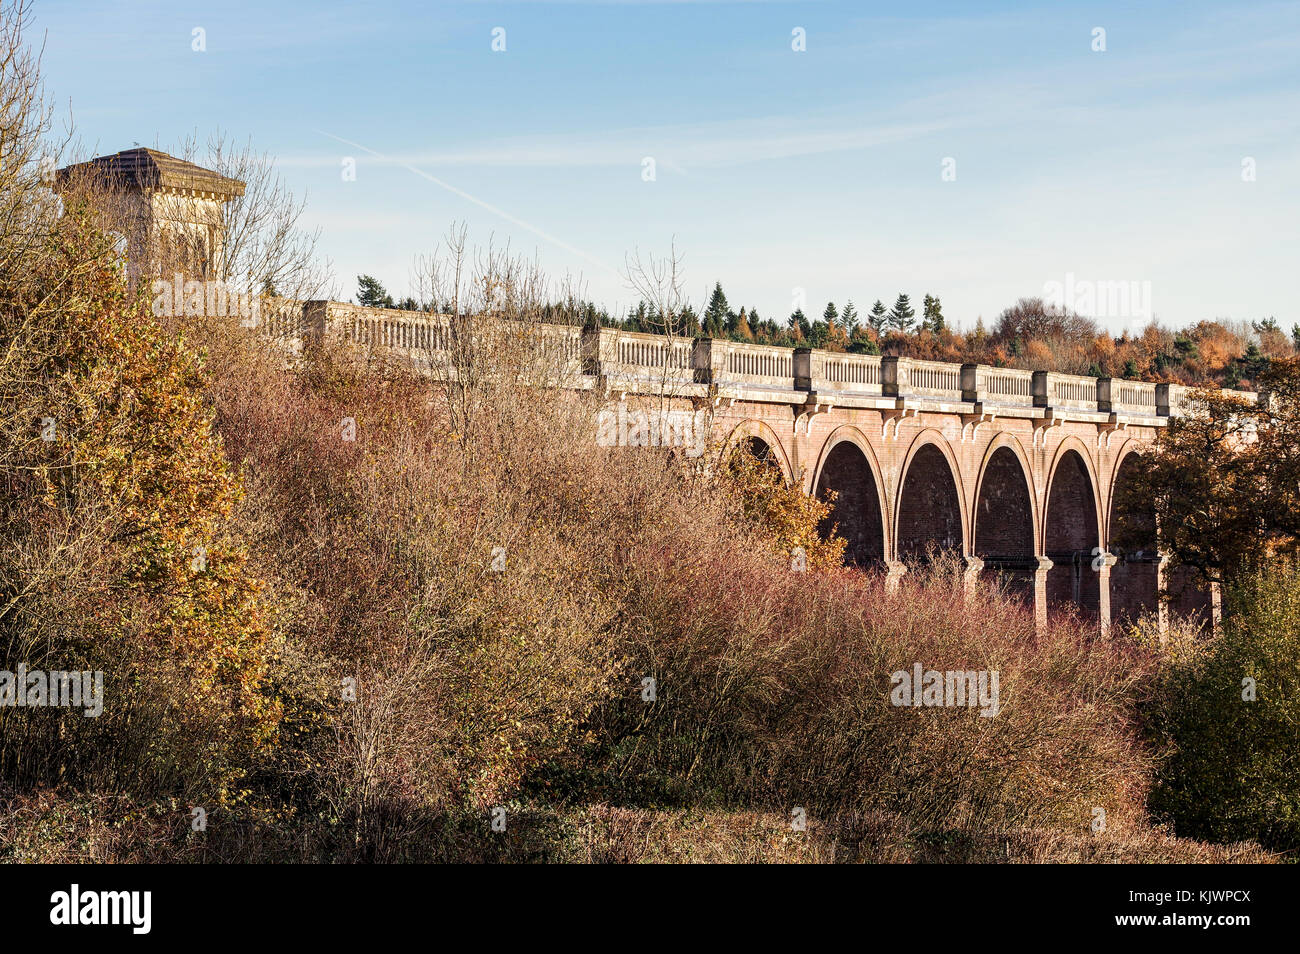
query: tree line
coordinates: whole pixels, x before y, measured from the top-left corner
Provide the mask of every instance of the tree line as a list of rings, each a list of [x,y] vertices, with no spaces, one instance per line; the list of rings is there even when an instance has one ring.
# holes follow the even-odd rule
[[[588,300],[571,299],[545,305],[544,320],[634,332],[706,337],[785,347],[809,347],[848,353],[893,355],[913,358],[1201,386],[1252,389],[1273,362],[1300,354],[1300,323],[1285,332],[1274,316],[1249,322],[1221,318],[1204,320],[1182,329],[1171,329],[1154,320],[1115,336],[1090,318],[1052,306],[1040,298],[1023,298],[1002,311],[988,328],[980,317],[969,332],[950,326],[938,296],[924,294],[919,315],[908,294],[899,292],[890,308],[877,299],[863,316],[853,301],[827,303],[819,318],[812,318],[799,306],[784,320],[763,317],[755,306],[734,309],[718,281],[701,313],[687,302],[669,318],[644,299],[620,317]],[[374,276],[361,275],[356,300],[366,306],[449,313],[449,303],[419,302],[409,296],[397,303]]]

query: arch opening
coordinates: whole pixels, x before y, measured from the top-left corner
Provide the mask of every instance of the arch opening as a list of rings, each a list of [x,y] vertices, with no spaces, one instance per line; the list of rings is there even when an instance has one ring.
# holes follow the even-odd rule
[[[1109,523],[1109,549],[1118,559],[1110,574],[1110,601],[1113,621],[1121,625],[1132,623],[1145,614],[1158,611],[1161,582],[1160,561],[1157,547],[1155,511],[1151,501],[1143,497],[1141,477],[1142,460],[1138,454],[1132,453],[1125,457],[1117,471],[1111,499],[1111,513]]]
[[[850,441],[841,441],[831,449],[822,468],[816,487],[816,496],[824,501],[835,493],[830,512],[819,529],[826,536],[833,529],[847,541],[845,562],[862,567],[881,565],[885,560],[884,525],[879,500],[878,487],[869,462],[861,449]]]
[[[984,561],[984,576],[1000,581],[1021,599],[1032,601],[1035,576],[1038,563],[1034,550],[1033,512],[1027,477],[1019,459],[1013,450],[1005,446],[996,450],[987,462],[978,494],[974,524],[974,554]]]
[[[899,504],[897,552],[899,559],[908,562],[927,562],[931,551],[951,551],[962,554],[964,543],[960,500],[957,482],[947,459],[934,444],[926,444],[912,457],[902,486]]]
[[[789,484],[791,479],[782,449],[778,444],[757,428],[749,429],[742,425],[733,435],[725,457],[725,461],[734,461],[743,454],[766,466],[779,476],[783,483]]]
[[[1046,581],[1048,615],[1055,616],[1075,607],[1085,620],[1098,620],[1100,616],[1100,574],[1094,567],[1099,541],[1093,485],[1083,458],[1076,450],[1069,450],[1059,459],[1048,498],[1043,552],[1052,562]]]
[[[746,453],[763,463],[779,471],[780,464],[770,444],[762,438],[757,436],[748,436],[738,442],[736,449]]]
[[[769,469],[783,483],[788,482],[782,462],[773,446],[762,437],[751,435],[740,438],[734,443],[728,453],[726,460],[733,466],[741,456],[750,458]]]
[[[1110,597],[1112,617],[1118,625],[1131,624],[1144,615],[1159,612],[1161,598],[1167,595],[1169,612],[1193,619],[1204,628],[1211,626],[1214,612],[1212,592],[1193,570],[1178,565],[1164,572],[1159,552],[1155,510],[1143,472],[1145,462],[1139,453],[1129,453],[1118,468],[1112,493],[1109,532],[1110,550],[1118,559],[1110,574]]]

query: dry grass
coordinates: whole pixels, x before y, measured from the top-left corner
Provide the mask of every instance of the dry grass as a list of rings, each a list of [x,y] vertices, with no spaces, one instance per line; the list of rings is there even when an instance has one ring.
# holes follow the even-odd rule
[[[1175,837],[1158,828],[1118,835],[1021,829],[985,835],[918,833],[898,816],[881,813],[825,819],[810,815],[804,831],[794,831],[788,816],[758,811],[638,810],[597,804],[570,810],[527,808],[511,812],[505,833],[491,832],[486,816],[475,814],[431,818],[385,860],[424,862],[672,863],[867,863],[1267,864],[1280,860],[1252,844],[1213,845]],[[374,860],[336,833],[267,815],[214,816],[206,833],[191,832],[185,805],[135,806],[123,799],[46,792],[0,802],[0,861],[30,863],[139,863],[304,862]]]

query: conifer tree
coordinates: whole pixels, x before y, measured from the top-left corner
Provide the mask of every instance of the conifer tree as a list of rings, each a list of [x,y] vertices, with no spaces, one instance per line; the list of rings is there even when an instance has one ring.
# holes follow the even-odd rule
[[[711,295],[703,317],[704,336],[719,338],[724,337],[728,327],[730,308],[719,281],[717,282]]]
[[[890,328],[905,334],[910,333],[915,325],[915,313],[913,308],[910,304],[909,296],[900,292],[893,307],[889,313],[889,324]]]
[[[937,335],[945,329],[945,322],[940,301],[937,297],[926,294],[923,301],[923,327]]]
[[[363,306],[381,308],[394,308],[394,303],[392,297],[386,290],[379,280],[369,275],[358,275],[358,282],[357,303]]]
[[[841,322],[847,333],[851,336],[856,332],[859,326],[859,318],[855,307],[851,299],[846,302],[844,310],[841,316]]]
[[[672,330],[677,334],[688,337],[698,336],[701,332],[701,325],[698,315],[690,304],[684,306],[678,316],[678,327]]]
[[[867,320],[872,329],[876,333],[877,337],[883,336],[888,324],[888,313],[882,301],[876,300],[870,312]]]
[[[747,341],[752,341],[754,337],[747,315],[746,310],[743,306],[737,316],[734,328],[731,335],[738,340]]]
[[[811,335],[811,326],[806,316],[800,307],[793,312],[788,320],[788,325],[792,335],[796,341],[806,341]]]

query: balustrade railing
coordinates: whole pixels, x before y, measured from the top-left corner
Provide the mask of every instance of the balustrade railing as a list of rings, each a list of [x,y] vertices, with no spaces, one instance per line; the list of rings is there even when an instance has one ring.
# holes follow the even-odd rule
[[[962,398],[962,365],[887,356],[882,359],[883,392],[887,395],[901,397],[913,396],[934,398],[939,400],[960,402]]]
[[[701,379],[706,379],[716,384],[727,384],[774,389],[789,389],[794,376],[794,356],[791,350],[750,343],[721,341],[716,339],[699,339],[694,346],[694,365]]]
[[[996,368],[982,365],[962,365],[962,388],[964,400],[1006,406],[1032,406],[1034,402],[1033,381],[1033,372],[1019,369]]]
[[[813,392],[848,395],[883,396],[884,374],[882,358],[876,355],[864,355],[805,349],[798,349],[796,353],[796,386]]]
[[[1097,379],[1080,376],[1041,371],[1033,373],[1034,399],[1035,406],[1069,408],[1088,411],[1097,411]]]
[[[1191,389],[1183,386],[901,358],[704,339],[689,339],[608,329],[586,331],[576,326],[538,325],[529,330],[540,352],[569,370],[632,383],[660,381],[714,386],[891,398],[901,401],[930,400],[941,403],[990,404],[997,408],[1047,408],[1154,418],[1185,414]],[[382,348],[411,353],[445,354],[453,348],[456,332],[449,316],[371,308],[333,302],[281,303],[264,310],[258,328],[261,333],[300,343],[312,334],[328,334],[367,348]]]
[[[1098,380],[1098,402],[1100,410],[1136,415],[1157,416],[1157,384],[1104,378]]]

